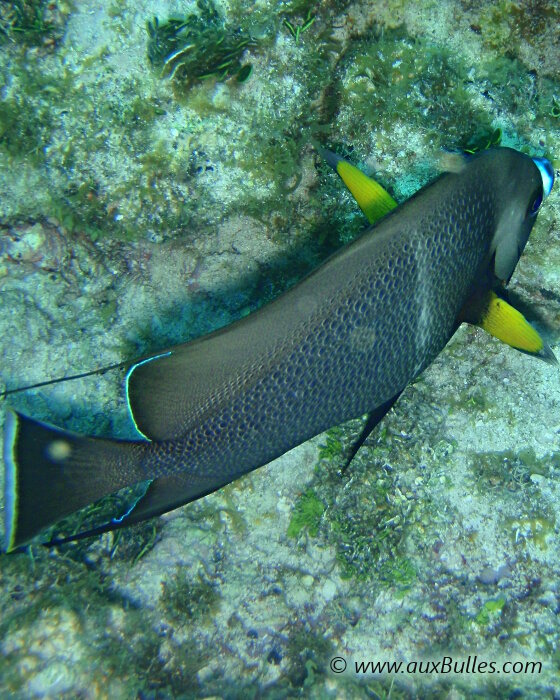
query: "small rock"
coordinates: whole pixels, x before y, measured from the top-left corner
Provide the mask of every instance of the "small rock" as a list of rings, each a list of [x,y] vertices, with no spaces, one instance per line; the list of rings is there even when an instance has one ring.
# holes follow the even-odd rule
[[[327,602],[333,599],[337,592],[337,587],[335,583],[332,579],[328,579],[323,585],[322,590],[322,594],[324,598]]]

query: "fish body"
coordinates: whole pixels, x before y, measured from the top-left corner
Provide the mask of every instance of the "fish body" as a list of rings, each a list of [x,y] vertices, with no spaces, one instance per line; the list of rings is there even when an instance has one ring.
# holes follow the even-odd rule
[[[550,364],[558,364],[555,355],[536,330],[519,311],[510,305],[503,297],[502,290],[488,289],[482,284],[475,295],[469,299],[460,316],[460,320],[477,325],[496,338],[524,353],[541,359]],[[399,205],[380,184],[334,153],[318,147],[318,152],[340,177],[362,210],[369,222],[373,224],[397,206]],[[546,197],[551,191],[554,180],[554,172],[549,161],[543,158],[532,158],[540,172],[543,182],[543,196]],[[454,154],[446,154],[445,159],[449,169],[459,172],[463,169],[466,155]],[[348,464],[361,444],[362,437],[355,445]],[[369,422],[363,434],[363,440],[368,436]],[[371,424],[376,425],[375,415],[370,414]]]
[[[153,480],[150,492],[124,520],[132,523],[199,497],[267,463],[324,430],[388,404],[431,363],[455,332],[468,299],[489,289],[496,279],[508,281],[526,242],[543,195],[543,178],[532,158],[504,147],[476,155],[457,173],[447,173],[390,212],[380,222],[275,301],[226,328],[137,363],[127,376],[127,396],[134,423],[147,440],[133,442],[77,436],[11,412],[5,427],[6,503],[6,548],[10,550],[28,541],[43,527],[121,487],[148,479]]]

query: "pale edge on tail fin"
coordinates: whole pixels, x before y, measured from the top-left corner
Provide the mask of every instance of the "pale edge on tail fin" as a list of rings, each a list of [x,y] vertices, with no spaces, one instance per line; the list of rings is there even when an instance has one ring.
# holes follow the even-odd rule
[[[28,543],[44,529],[96,501],[123,488],[147,480],[143,459],[149,442],[119,440],[84,436],[61,429],[10,410],[7,414],[4,429],[5,493],[5,549],[9,552]]]
[[[7,553],[14,547],[15,525],[17,514],[17,480],[14,455],[14,449],[17,433],[17,416],[10,408],[7,412],[4,430],[4,437],[3,454],[5,469],[4,478],[5,482],[4,489],[5,498],[4,507],[4,548]]]

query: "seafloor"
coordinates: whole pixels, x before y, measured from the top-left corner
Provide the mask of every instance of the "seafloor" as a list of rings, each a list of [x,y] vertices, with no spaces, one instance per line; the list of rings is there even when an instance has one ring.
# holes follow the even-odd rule
[[[337,177],[320,161],[312,144],[333,148],[376,177],[401,201],[441,170],[444,150],[482,149],[493,140],[560,163],[560,5],[542,0],[379,2],[337,0],[189,3],[140,0],[52,2],[21,0],[0,5],[0,378],[8,389],[137,357],[218,328],[266,303],[359,233],[365,222]],[[338,469],[361,423],[335,428],[213,495],[141,526],[54,549],[37,545],[0,558],[0,698],[287,698],[560,698],[560,388],[558,368],[519,353],[472,327],[462,327],[439,358],[406,392],[343,477]],[[134,437],[123,399],[122,372],[115,372],[11,395],[0,404],[83,433]],[[559,186],[544,204],[510,289],[557,354],[560,319]],[[191,16],[190,49],[165,66],[168,18]],[[354,662],[404,661],[403,673],[355,673]],[[441,658],[467,659],[470,668],[446,673]],[[518,662],[517,673],[489,673],[489,663]],[[346,660],[346,673],[331,671],[334,657]],[[65,524],[65,533],[82,522],[81,516]]]

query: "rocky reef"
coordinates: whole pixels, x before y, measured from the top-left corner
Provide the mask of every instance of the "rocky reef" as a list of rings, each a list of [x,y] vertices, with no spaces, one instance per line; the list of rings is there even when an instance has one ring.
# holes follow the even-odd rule
[[[537,0],[420,2],[348,0],[288,0],[53,2],[19,0],[0,7],[0,387],[8,389],[132,359],[219,328],[271,300],[361,231],[365,222],[351,198],[314,150],[317,143],[335,150],[375,177],[401,202],[442,170],[444,152],[501,143],[560,163],[560,59],[558,3]],[[362,421],[334,428],[209,497],[134,528],[49,550],[38,545],[0,559],[0,693],[1,697],[98,698],[308,697],[313,698],[555,698],[559,693],[560,521],[560,386],[558,369],[517,353],[472,327],[462,327],[433,365],[406,391],[343,477],[339,469]],[[11,395],[0,403],[79,432],[133,438],[122,390],[122,370]],[[557,184],[542,210],[511,284],[517,300],[558,354],[560,315],[560,198]],[[443,657],[478,664],[478,672],[444,672]],[[63,524],[68,529],[98,515],[105,502]],[[479,663],[507,663],[521,664],[507,673],[491,673]],[[355,664],[403,662],[393,673]]]

